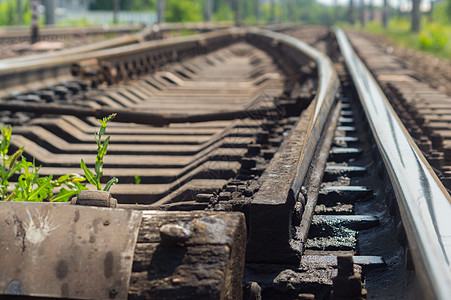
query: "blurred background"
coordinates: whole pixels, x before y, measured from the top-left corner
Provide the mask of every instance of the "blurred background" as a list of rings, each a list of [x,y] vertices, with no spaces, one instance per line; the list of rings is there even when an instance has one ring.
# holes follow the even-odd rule
[[[144,25],[157,24],[167,22],[220,22],[239,25],[247,25],[290,22],[306,24],[338,25],[366,32],[382,34],[390,38],[398,44],[430,52],[443,57],[451,58],[451,0],[293,0],[0,0],[0,26],[29,26],[32,22],[33,9],[40,25],[59,26],[82,26],[138,23]]]

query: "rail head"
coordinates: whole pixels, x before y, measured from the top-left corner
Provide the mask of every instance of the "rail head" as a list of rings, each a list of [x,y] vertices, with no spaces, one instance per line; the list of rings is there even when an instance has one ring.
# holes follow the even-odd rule
[[[297,238],[293,238],[295,229],[289,220],[294,208],[294,201],[296,201],[306,177],[309,168],[331,110],[336,103],[336,99],[339,83],[337,74],[330,59],[324,54],[303,42],[287,35],[270,31],[254,29],[249,29],[245,34],[252,39],[264,39],[266,43],[274,46],[281,45],[294,52],[301,61],[311,61],[315,62],[318,81],[316,95],[305,112],[300,117],[298,122],[261,177],[267,177],[252,201],[250,209],[250,222],[247,249],[248,259],[254,262],[272,262],[276,260],[281,263],[298,263],[303,249],[301,241]],[[277,170],[287,170],[280,174]]]
[[[293,184],[293,191],[298,192],[302,186],[306,172],[310,166],[310,162],[313,156],[314,147],[319,139],[327,119],[332,106],[334,105],[339,85],[338,77],[332,62],[326,55],[298,39],[287,35],[266,30],[251,29],[248,34],[259,34],[267,37],[273,39],[273,44],[280,43],[297,50],[309,59],[314,62],[317,68],[318,76],[318,82],[317,93],[314,100],[315,109],[310,122],[307,135],[308,137],[303,146],[301,155],[298,164],[298,173]]]
[[[430,299],[448,299],[451,292],[451,210],[450,197],[399,119],[375,80],[353,49],[344,32],[340,29],[336,29],[335,33],[343,56],[349,71],[353,79],[381,155],[383,159],[394,189],[412,254],[413,261],[425,295]]]

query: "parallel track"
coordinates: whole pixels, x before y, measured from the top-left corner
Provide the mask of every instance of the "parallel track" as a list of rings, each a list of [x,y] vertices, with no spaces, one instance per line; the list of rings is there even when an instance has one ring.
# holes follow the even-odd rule
[[[79,172],[80,157],[94,168],[96,147],[92,141],[99,114],[118,111],[118,119],[107,128],[111,143],[105,162],[105,181],[115,175],[120,181],[111,191],[121,209],[145,210],[138,230],[128,291],[119,291],[120,295],[138,299],[154,296],[163,299],[170,297],[235,299],[243,290],[245,299],[359,299],[367,294],[382,298],[392,293],[402,298],[418,292],[429,298],[446,299],[451,280],[447,258],[448,217],[451,213],[448,194],[396,116],[369,73],[354,54],[342,32],[328,33],[306,40],[321,49],[323,53],[292,37],[278,33],[253,29],[232,29],[172,40],[156,41],[59,57],[6,64],[0,76],[10,83],[1,92],[1,123],[13,125],[12,148],[25,147],[24,156],[42,165],[41,175]],[[195,238],[169,245],[162,230],[164,224],[177,224],[193,231]],[[220,277],[215,264],[228,266],[220,285],[207,283]],[[203,229],[199,222],[208,222],[209,239],[198,239]],[[241,277],[244,255],[246,260],[242,291],[235,277]],[[247,229],[246,251],[238,245],[244,244],[243,231]],[[299,37],[304,33],[294,30],[287,33]],[[119,293],[110,287],[109,296]],[[235,215],[223,211],[235,211],[244,213]],[[221,229],[229,232],[221,239]],[[173,214],[155,211],[175,210]],[[190,279],[190,271],[199,281]],[[400,282],[407,282],[408,288],[402,287]],[[231,233],[226,225],[234,224]]]

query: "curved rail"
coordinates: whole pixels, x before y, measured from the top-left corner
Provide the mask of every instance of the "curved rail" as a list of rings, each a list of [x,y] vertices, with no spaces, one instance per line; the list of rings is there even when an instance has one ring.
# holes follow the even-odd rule
[[[21,56],[0,60],[0,68],[12,67],[15,63],[21,63],[28,61],[41,60],[45,58],[51,58],[68,56],[118,47],[135,44],[150,40],[159,39],[171,32],[185,30],[199,32],[207,32],[229,28],[224,25],[209,23],[200,23],[186,24],[177,23],[171,24],[154,25],[143,28],[139,26],[127,26],[109,27],[102,29],[104,27],[68,28],[45,28],[41,34],[48,38],[53,36],[88,35],[95,35],[117,33],[131,33],[126,35],[102,41],[63,50],[56,52],[44,53]],[[16,33],[21,38],[26,38],[29,34],[29,30],[16,31],[14,30],[4,31],[0,30],[0,41],[7,39],[12,39]]]
[[[76,54],[80,54],[105,49],[138,43],[145,40],[149,36],[151,36],[153,32],[147,29],[145,29],[139,32],[129,35],[123,36],[90,44],[72,48],[66,49],[56,52],[52,52],[37,54],[28,55],[11,58],[0,60],[0,68],[4,68],[11,67],[15,64],[20,63],[29,62],[37,60],[41,60],[45,58],[50,58],[54,59],[55,57],[68,56]]]
[[[251,30],[246,34],[261,39],[265,39],[266,43],[275,46],[281,45],[278,50],[283,51],[292,58],[305,63],[314,62],[318,76],[317,92],[316,96],[293,130],[285,145],[278,152],[278,159],[267,168],[262,176],[267,176],[251,204],[250,217],[250,224],[247,248],[248,257],[257,262],[272,262],[276,260],[282,263],[299,262],[299,257],[302,251],[300,243],[293,233],[290,218],[294,204],[304,181],[330,112],[336,103],[336,95],[339,85],[338,76],[330,59],[324,54],[303,42],[297,39],[284,34],[267,31]],[[271,173],[280,173],[275,170],[288,170],[281,175],[275,176]],[[277,259],[271,246],[277,244]],[[305,131],[305,124],[309,125]]]
[[[431,299],[448,299],[451,294],[451,212],[450,197],[441,183],[402,124],[374,79],[352,48],[344,32],[340,29],[336,29],[336,36],[347,66],[352,76],[380,152],[382,156],[393,185],[412,254],[413,259],[421,285],[426,296]]]
[[[121,33],[129,33],[141,30],[142,25],[116,25],[112,26],[102,26],[74,27],[61,27],[49,26],[40,28],[39,32],[41,39],[46,40],[53,39],[56,37],[65,37],[79,35],[95,35]],[[4,43],[9,41],[13,42],[22,41],[29,41],[30,37],[30,28],[27,26],[11,27],[0,27],[0,40]]]
[[[317,94],[314,100],[315,109],[310,121],[308,130],[306,136],[308,137],[303,146],[301,156],[298,162],[298,172],[293,185],[293,190],[297,193],[300,189],[305,175],[309,167],[315,148],[320,137],[332,106],[334,105],[339,83],[337,74],[331,61],[327,56],[314,48],[296,38],[283,34],[270,31],[262,31],[250,30],[249,33],[256,34],[273,39],[273,44],[280,43],[297,51],[307,58],[315,63],[317,68],[319,81],[317,90]]]
[[[230,29],[201,34],[162,40],[149,41],[140,43],[105,49],[105,47],[96,51],[90,51],[74,52],[69,55],[45,56],[40,59],[30,60],[31,61],[17,60],[10,64],[0,62],[0,98],[5,97],[18,92],[24,92],[30,89],[28,85],[32,85],[31,89],[36,89],[42,86],[43,87],[55,81],[56,78],[67,80],[73,79],[71,73],[73,65],[82,62],[92,63],[97,65],[101,62],[106,63],[110,63],[118,66],[127,62],[135,62],[142,61],[154,51],[155,55],[161,55],[166,53],[168,57],[175,53],[179,55],[182,50],[191,50],[195,48],[220,47],[222,42],[231,43],[234,37],[242,31]]]

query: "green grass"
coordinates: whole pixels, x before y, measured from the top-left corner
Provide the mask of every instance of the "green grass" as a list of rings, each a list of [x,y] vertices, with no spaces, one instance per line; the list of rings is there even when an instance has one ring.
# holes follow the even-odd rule
[[[95,165],[95,174],[89,170],[81,158],[81,167],[85,174],[86,178],[77,174],[67,174],[55,179],[53,175],[43,177],[39,175],[40,166],[36,166],[35,162],[29,162],[23,155],[24,151],[23,147],[12,154],[8,154],[12,135],[12,130],[11,126],[0,126],[0,201],[67,202],[74,196],[87,189],[85,185],[81,182],[87,180],[100,191],[101,189],[101,178],[103,175],[103,160],[106,154],[110,139],[109,135],[102,143],[102,137],[106,131],[107,123],[117,115],[113,114],[99,121],[101,125],[99,131],[95,133],[95,138],[97,145],[97,155]],[[103,191],[109,191],[112,186],[118,182],[118,178],[114,177],[106,183]],[[14,175],[18,176],[18,182],[11,186],[9,181]],[[136,183],[140,184],[140,178],[135,175]],[[57,188],[59,189],[58,193],[54,194]]]
[[[369,22],[363,28],[358,25],[354,28],[360,31],[381,35],[388,37],[390,41],[400,46],[411,48],[451,60],[451,24],[446,24],[435,22],[429,22],[425,16],[422,21],[422,29],[420,33],[415,33],[410,31],[410,22],[408,19],[400,18],[394,18],[390,20],[388,27],[385,30],[380,22]]]
[[[101,190],[101,179],[103,175],[103,161],[104,157],[107,153],[107,149],[110,141],[110,137],[109,135],[102,144],[102,137],[106,131],[107,123],[116,117],[116,113],[111,115],[102,119],[102,120],[98,119],[101,125],[101,127],[98,132],[95,133],[95,138],[97,145],[97,153],[95,165],[95,175],[88,169],[83,159],[81,159],[81,167],[84,172],[86,178],[91,184],[97,188],[97,190]],[[112,186],[118,182],[118,178],[114,177],[108,181],[103,190],[108,192]]]
[[[27,201],[40,202],[44,201],[53,202],[65,202],[69,201],[71,197],[77,194],[82,190],[87,189],[81,182],[85,180],[82,176],[75,174],[69,174],[61,176],[57,179],[53,179],[53,175],[43,177],[39,175],[40,166],[36,166],[34,160],[31,162],[27,161],[22,155],[25,148],[21,148],[13,154],[8,155],[12,132],[11,126],[2,126],[0,131],[1,135],[0,150],[0,200],[7,201]],[[14,175],[18,175],[18,182],[11,186],[9,180]],[[55,188],[60,188],[59,192],[55,195],[53,192]]]

